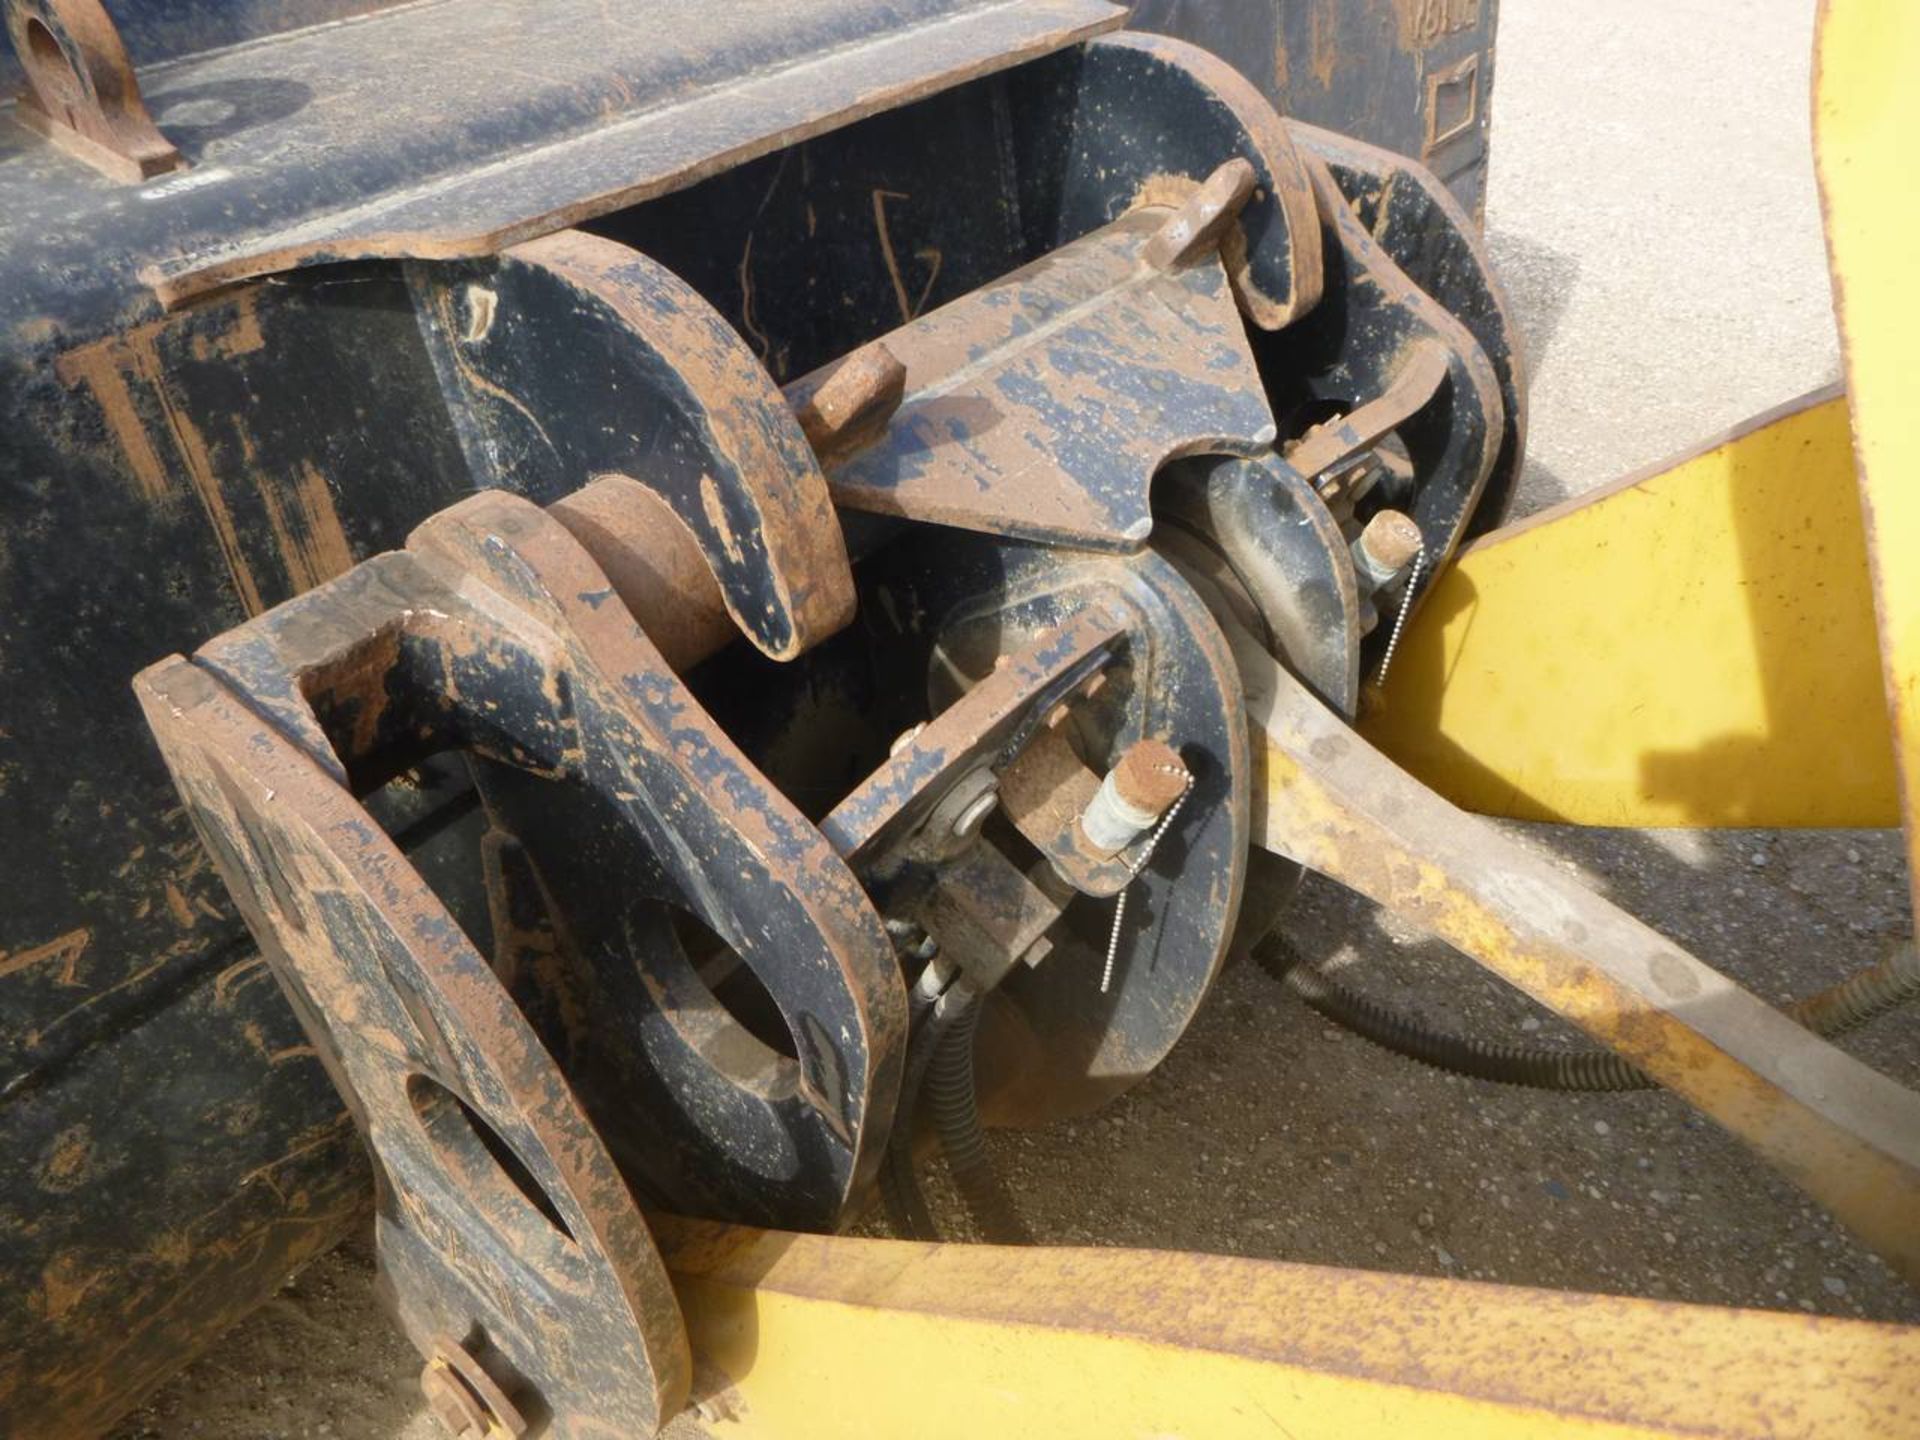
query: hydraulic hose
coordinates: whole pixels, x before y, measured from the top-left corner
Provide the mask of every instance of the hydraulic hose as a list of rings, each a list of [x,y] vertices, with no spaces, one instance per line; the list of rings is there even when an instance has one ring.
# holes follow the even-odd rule
[[[992,1244],[1031,1244],[1032,1237],[1016,1209],[988,1155],[979,1114],[973,1061],[975,1038],[984,997],[974,996],[962,1007],[939,1041],[926,1082],[928,1106],[955,1185],[983,1238]]]
[[[1486,1041],[1441,1030],[1358,993],[1334,978],[1301,962],[1277,931],[1260,942],[1252,951],[1257,962],[1320,1015],[1382,1048],[1434,1068],[1482,1080],[1556,1091],[1613,1092],[1658,1089],[1658,1083],[1612,1050],[1564,1050]],[[1893,948],[1884,960],[1787,1007],[1785,1014],[1810,1030],[1831,1040],[1920,995],[1920,961],[1911,942]]]
[[[969,1007],[971,991],[936,959],[930,962],[919,983],[909,993],[909,1041],[893,1128],[880,1170],[880,1195],[894,1230],[909,1239],[936,1240],[941,1238],[921,1191],[914,1162],[913,1145],[921,1093],[935,1053],[960,1012]]]
[[[913,1145],[923,1096],[956,1187],[983,1237],[992,1243],[1031,1243],[1031,1237],[990,1163],[979,1115],[973,1064],[974,1039],[985,996],[943,962],[934,961],[909,993],[910,1037],[893,1131],[880,1173],[880,1194],[894,1230],[910,1239],[936,1241],[943,1238],[926,1203],[914,1162]]]

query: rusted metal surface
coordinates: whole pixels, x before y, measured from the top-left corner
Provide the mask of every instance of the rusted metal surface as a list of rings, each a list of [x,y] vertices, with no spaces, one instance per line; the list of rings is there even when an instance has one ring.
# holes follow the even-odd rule
[[[501,638],[470,656],[430,637],[447,602],[405,606],[432,659],[407,672],[453,692],[448,738],[490,758],[475,774],[493,827],[513,839],[537,894],[514,897],[547,914],[514,913],[516,946],[555,946],[559,962],[527,954],[530,1006],[551,1021],[541,1031],[636,1184],[663,1203],[698,1212],[787,1214],[830,1225],[870,1170],[887,1125],[904,1003],[896,970],[875,918],[848,870],[696,706],[571,536],[529,503],[496,493],[467,501],[420,527],[401,558],[432,571],[455,564],[463,587],[480,586],[529,611],[541,629],[516,646]],[[675,908],[697,916],[756,972],[788,1020],[794,1059],[764,1054],[765,1076],[729,1068],[752,1054],[745,1037],[699,993],[662,925]],[[329,713],[352,713],[355,743],[429,744],[400,714],[363,715],[353,694],[329,695]],[[325,589],[274,613],[273,631],[295,637],[328,613]],[[548,780],[580,785],[616,804],[620,825],[577,811]],[[203,661],[233,674],[249,644],[245,630],[202,650]],[[636,876],[619,899],[608,902],[599,867]],[[619,1047],[575,1027],[583,1013],[626,1039]],[[376,595],[392,590],[384,559],[364,568]],[[353,671],[352,682],[377,697],[378,670]],[[597,957],[634,951],[627,967]],[[472,710],[491,716],[483,725],[457,718]],[[632,1104],[652,1091],[657,1106]]]
[[[1074,172],[1061,202],[1061,220],[1081,235],[1115,214],[1114,195],[1128,196],[1134,204],[1179,204],[1229,160],[1243,159],[1255,169],[1255,195],[1221,231],[1221,256],[1243,311],[1262,330],[1282,329],[1311,311],[1322,296],[1322,239],[1315,226],[1317,202],[1293,140],[1272,106],[1234,69],[1198,47],[1152,35],[1126,33],[1106,36],[1084,47],[1078,73],[1072,77],[1077,120],[1067,161]]]
[[[626,474],[655,490],[701,546],[734,623],[765,653],[787,659],[844,625],[853,613],[853,590],[846,555],[817,463],[798,423],[750,350],[710,305],[663,266],[611,239],[565,230],[519,246],[474,267],[416,267],[413,274],[442,382],[473,471],[537,496],[559,495],[602,473]]]
[[[939,939],[942,957],[957,964],[972,983],[984,990],[999,985],[1015,964],[1039,965],[1052,954],[1045,936],[1060,917],[1064,902],[1049,895],[990,843],[975,846],[941,873],[940,884],[921,911],[927,931]]]
[[[1101,853],[1088,846],[1077,825],[1099,790],[1103,779],[1082,760],[1064,733],[1065,723],[1040,728],[1017,759],[1002,772],[1000,790],[1006,816],[1063,879],[1085,895],[1117,894],[1131,879],[1131,869],[1112,853]]]
[[[376,262],[311,266],[162,312],[139,271],[230,238],[235,207],[271,225],[301,206],[350,206],[428,172],[498,184],[507,209],[526,201],[516,156],[552,158],[594,125],[627,126],[632,67],[671,60],[636,16],[588,14],[573,69],[483,65],[451,29],[383,55],[385,40],[419,23],[420,6],[250,45],[291,22],[362,16],[360,0],[302,0],[298,7],[181,2],[115,11],[148,97],[193,169],[123,192],[21,126],[0,125],[0,592],[0,782],[11,823],[0,828],[0,866],[14,889],[0,925],[0,1144],[30,1159],[0,1197],[0,1429],[52,1436],[98,1432],[349,1226],[366,1205],[366,1173],[336,1097],[205,859],[121,677],[401,545],[425,516],[475,490],[499,484],[548,505],[597,478],[581,428],[671,412],[686,399],[633,388],[593,412],[531,382],[509,388],[565,449],[550,449],[501,397],[474,398],[450,359],[477,312],[436,313],[432,297],[486,267],[431,274]],[[884,96],[885,74],[813,63],[807,3],[748,58],[696,48],[731,33],[726,6],[677,29],[701,83],[739,65],[787,78],[802,60],[822,120],[922,96],[727,169],[716,150],[662,198],[597,217],[595,230],[660,260],[716,309],[783,383],[1111,221],[1153,181],[1173,204],[1236,153],[1272,170],[1248,142],[1245,98],[1213,99],[1171,45],[1166,53],[1019,50]],[[485,875],[503,898],[526,888],[517,851],[493,846],[488,870],[471,862],[482,822],[467,781],[418,767],[419,787],[381,815],[413,863],[486,923]],[[699,615],[652,612],[677,667],[737,630],[712,612],[695,543],[643,516],[565,515],[623,591],[621,534],[675,535],[679,570],[650,539],[644,558],[704,594]],[[1307,303],[1283,276],[1287,233],[1266,179],[1235,227],[1278,306]],[[479,34],[528,36],[521,59],[575,43],[540,29],[560,12],[471,3]],[[954,58],[945,41],[1040,12],[1004,5],[985,20],[972,8],[916,57],[932,72]],[[595,169],[550,165],[540,184],[579,188],[552,216],[596,210]],[[705,140],[760,132],[753,90]],[[1161,1040],[1145,1038],[1115,1072],[1115,1088],[1140,1074]],[[1209,881],[1205,932],[1230,911],[1231,883]],[[360,123],[383,127],[377,156],[344,144]],[[837,110],[830,80],[882,87]],[[619,473],[653,486],[672,470],[651,458]],[[1177,1034],[1190,982],[1152,1024]],[[61,566],[31,560],[47,534],[64,535]],[[818,814],[862,776],[834,778]],[[1203,869],[1227,873],[1210,837]],[[295,132],[339,142],[291,148]]]
[[[547,1395],[549,1404],[609,1415],[641,1430],[679,1405],[690,1368],[676,1312],[644,1223],[599,1139],[504,988],[403,859],[311,752],[264,729],[254,713],[204,669],[172,660],[144,677],[142,695],[164,737],[189,804],[243,912],[364,1133],[376,1141],[379,1252],[407,1330],[424,1349],[439,1335],[485,1326],[500,1374]],[[505,1145],[525,1179],[517,1184],[488,1151]],[[564,1360],[550,1347],[571,1331]]]
[[[1034,642],[1012,654],[927,723],[821,822],[821,831],[839,854],[856,863],[871,862],[889,843],[910,836],[937,805],[944,787],[964,770],[977,767],[1002,768],[1020,754],[1042,716],[1110,662],[1112,650],[1128,631],[1125,614],[1096,602],[1056,627],[1049,627]]]
[[[1051,692],[1039,692],[1022,755],[999,775],[1008,817],[1046,861],[1087,892],[1067,904],[1042,962],[1010,971],[983,1012],[976,1069],[988,1117],[997,1123],[1034,1123],[1089,1110],[1145,1076],[1176,1042],[1210,986],[1230,937],[1245,868],[1245,738],[1236,673],[1205,608],[1167,564],[1151,553],[1113,558],[929,528],[865,563],[861,610],[874,663],[896,691],[906,675],[927,674],[936,717],[999,679],[995,666],[1096,605],[1125,619],[1125,640],[1102,669],[1103,683],[1073,692],[1061,714]],[[1034,805],[1022,791],[1030,758],[1065,744],[1097,782],[1138,741],[1151,736],[1173,744],[1197,779],[1160,852],[1134,879],[1110,994],[1098,988],[1114,915],[1113,895],[1133,873],[1124,860],[1074,865],[1073,825],[1080,807]]]
[[[1429,170],[1381,147],[1385,142],[1362,127],[1340,133],[1293,119],[1287,125],[1297,144],[1321,159],[1372,239],[1407,279],[1460,323],[1488,358],[1498,379],[1502,405],[1498,453],[1468,527],[1468,534],[1481,533],[1500,524],[1518,476],[1525,443],[1527,381],[1521,336],[1478,227],[1456,198]]]
[[[1403,361],[1389,377],[1384,388],[1347,413],[1324,423],[1284,451],[1288,463],[1304,477],[1315,482],[1339,465],[1354,458],[1398,428],[1430,402],[1449,375],[1448,354],[1442,345],[1433,341],[1419,341],[1407,347]]]
[[[1435,572],[1453,551],[1498,464],[1511,462],[1500,373],[1470,330],[1416,285],[1374,239],[1345,197],[1328,164],[1309,150],[1307,159],[1326,228],[1327,286],[1324,309],[1284,332],[1255,338],[1264,373],[1297,376],[1296,424],[1304,435],[1316,415],[1349,413],[1355,396],[1368,397],[1374,411],[1350,416],[1351,437],[1337,423],[1306,439],[1291,455],[1285,442],[1275,463],[1311,479],[1307,467],[1336,463],[1354,454],[1353,442],[1387,426],[1411,463],[1408,476],[1387,471],[1373,501],[1406,511],[1421,528],[1427,557],[1426,580],[1409,590],[1407,603],[1417,607]],[[1445,377],[1432,385],[1435,360],[1444,360]],[[1385,636],[1375,638],[1374,659]]]
[[[1369,578],[1379,584],[1402,571],[1418,557],[1424,546],[1417,526],[1408,516],[1394,510],[1380,510],[1368,521],[1355,545],[1356,559],[1369,573]]]
[[[1129,747],[1122,755],[1112,774],[1116,791],[1124,801],[1157,821],[1185,791],[1190,777],[1177,752],[1162,740],[1149,737]]]
[[[1172,469],[1162,487],[1162,505],[1167,521],[1154,542],[1207,597],[1214,612],[1232,611],[1323,698],[1344,715],[1356,712],[1360,683],[1361,604],[1344,534],[1306,477],[1271,455],[1261,460],[1203,458]]]
[[[621,603],[635,616],[644,616],[648,636],[674,671],[682,672],[739,636],[701,544],[659,492],[625,475],[605,475],[548,505],[548,513],[563,524],[603,571]]]
[[[889,947],[851,876],[702,716],[584,552],[559,524],[522,499],[486,493],[434,518],[409,544],[142,678],[141,698],[203,837],[369,1142],[380,1179],[379,1248],[407,1329],[420,1345],[482,1325],[500,1383],[525,1388],[564,1425],[646,1427],[678,1407],[688,1373],[683,1338],[629,1188],[685,1210],[777,1214],[829,1225],[876,1161],[891,1109],[905,1005]],[[495,954],[492,967],[353,797],[353,790],[447,744],[471,748],[491,825]],[[666,927],[675,907],[697,915],[755,969],[791,1024],[795,1059],[753,1041],[703,990]],[[609,831],[563,800],[568,783],[613,806],[622,819]],[[611,906],[588,903],[610,873],[625,874],[624,895]],[[558,850],[545,827],[556,809],[573,816]]]
[[[687,10],[665,29],[648,10],[610,10],[590,0],[557,0],[531,11],[515,3],[465,4],[457,27],[427,11],[404,7],[333,34],[294,36],[265,51],[204,56],[171,68],[172,85],[208,87],[246,80],[330,95],[325,117],[304,107],[253,133],[247,154],[222,153],[226,212],[260,217],[236,231],[232,223],[153,260],[141,274],[168,305],[222,285],[303,265],[364,258],[451,258],[483,254],[658,196],[701,177],[950,85],[1042,55],[1119,23],[1124,14],[1105,0],[911,0],[905,5],[814,0],[752,14],[723,6]],[[460,136],[520,125],[514,91],[497,87],[479,57],[511,57],[516,68],[540,75],[547,116],[539,138],[474,168]],[[342,168],[359,182],[322,204],[288,157],[318,147],[362,163]],[[436,97],[432,109],[410,103],[424,93]]]
[[[1225,273],[1218,263],[1192,264],[1170,275],[1145,262],[1144,254],[1169,213],[1149,206],[889,335],[883,343],[905,367],[906,394],[885,429],[868,445],[830,466],[828,481],[835,503],[844,508],[1064,544],[1123,550],[1139,545],[1151,528],[1147,490],[1165,460],[1200,450],[1255,453],[1273,439],[1273,422]],[[828,376],[804,378],[788,391],[791,402],[804,411]]]
[[[1253,195],[1258,180],[1252,165],[1242,157],[1227,161],[1182,202],[1149,241],[1144,251],[1145,262],[1160,270],[1170,270],[1188,265],[1217,249],[1230,226]]]
[[[906,368],[883,342],[873,342],[839,363],[812,388],[797,412],[801,427],[816,453],[824,457],[861,446],[883,429],[905,395]]]
[[[434,1345],[420,1376],[420,1389],[434,1415],[454,1440],[520,1440],[529,1427],[523,1414],[486,1370],[457,1342],[445,1336]]]
[[[1440,937],[1601,1040],[1736,1134],[1914,1281],[1920,1273],[1920,1097],[1855,1061],[1625,913],[1434,794],[1389,762],[1246,638],[1237,646],[1261,771],[1256,841],[1353,889]]]
[[[724,728],[806,816],[822,816],[882,763],[885,741],[961,698],[935,675],[954,654],[1013,655],[1098,595],[1129,616],[1102,689],[1049,707],[967,830],[1020,850],[1010,831],[1070,833],[1068,798],[1145,735],[1173,741],[1196,781],[1164,848],[1134,883],[1111,996],[1096,983],[1126,859],[1064,871],[1091,893],[1072,900],[1047,868],[979,877],[987,930],[1018,944],[1064,903],[986,1018],[980,1071],[1002,1119],[1081,1111],[1145,1075],[1184,1029],[1223,952],[1246,869],[1245,740],[1231,665],[1193,595],[1153,556],[1101,560],[945,531],[865,533],[877,553],[852,630],[844,559],[805,428],[773,389],[1135,212],[1167,218],[1228,160],[1252,165],[1255,191],[1220,235],[1224,302],[1267,330],[1309,319],[1322,288],[1324,217],[1282,122],[1227,67],[1169,41],[1066,44],[1110,12],[1094,3],[788,5],[748,50],[728,7],[688,17],[664,48],[642,16],[569,5],[554,10],[473,3],[467,31],[431,33],[419,6],[170,65],[145,76],[149,98],[195,118],[172,129],[193,170],[124,197],[24,130],[0,132],[0,434],[7,535],[69,535],[71,565],[32,565],[0,546],[0,782],[19,823],[0,831],[0,860],[23,894],[0,918],[0,1139],[35,1165],[0,1195],[0,1272],[18,1301],[0,1317],[0,1428],[47,1435],[96,1431],[352,1220],[365,1186],[348,1125],[177,808],[130,701],[101,703],[100,684],[333,579],[473,489],[509,488],[540,504],[598,563],[604,611],[642,615],[663,686],[682,670],[709,711],[740,686]],[[599,1061],[577,1025],[593,956],[641,948],[713,980],[701,1016],[733,1008],[732,925],[649,910],[622,929],[611,873],[653,876],[648,846],[507,765],[441,758],[370,794],[383,774],[348,766],[366,809],[503,975],[628,1185],[665,1202],[727,1214],[763,1181],[696,1164],[630,1072]],[[887,367],[877,364],[813,438],[849,455],[889,407]],[[712,1054],[787,1074],[793,1025],[717,1024]],[[850,742],[834,685],[864,666],[870,712],[893,719],[874,754]],[[468,257],[398,265],[300,245],[336,222],[384,255]],[[658,996],[590,991],[586,1008],[616,1028],[659,1013]],[[319,705],[329,727],[402,713],[399,692],[349,707],[345,682]],[[1015,806],[1029,759],[1066,754],[1080,777]],[[173,18],[241,40],[258,15],[182,3]],[[294,270],[208,296],[279,239]],[[825,700],[815,739],[739,712],[782,718]],[[161,271],[197,297],[162,316],[149,280]],[[858,948],[897,987],[868,907]],[[826,1225],[856,1176],[808,1195]],[[854,1170],[845,1139],[807,1131],[815,1150]],[[595,234],[514,241],[591,214]],[[719,1194],[672,1194],[682,1160]],[[711,1106],[705,1135],[742,1132],[738,1114]],[[359,12],[356,0],[313,0],[314,19]],[[901,691],[896,654],[930,677]],[[654,82],[684,61],[670,105]],[[260,727],[294,723],[275,700]]]
[[[6,0],[5,26],[29,85],[15,105],[15,116],[24,124],[113,179],[133,183],[180,168],[185,163],[178,150],[159,132],[144,104],[137,79],[114,24],[98,0]]]
[[[459,452],[432,397],[435,382],[397,276],[315,296],[239,294],[168,322],[51,353],[15,311],[3,326],[11,363],[0,369],[0,508],[9,540],[0,559],[0,792],[0,865],[9,893],[0,928],[0,1138],[24,1163],[0,1193],[0,1430],[49,1437],[97,1434],[367,1213],[368,1173],[337,1096],[244,930],[173,792],[124,677],[347,567],[363,549],[386,549],[463,487]],[[37,243],[12,230],[0,251],[0,310],[34,288],[12,266],[33,264]],[[66,534],[60,565],[31,559],[32,536]],[[21,138],[108,195],[116,189],[21,131]],[[424,810],[403,843],[417,849],[438,829]],[[33,1177],[42,1157],[64,1157],[46,1189]]]
[[[1461,208],[1477,220],[1484,207],[1499,4],[1494,0],[1241,0],[1214,4],[1204,0],[1132,0],[1129,25],[1194,41],[1234,65],[1282,114],[1412,158],[1447,186]]]

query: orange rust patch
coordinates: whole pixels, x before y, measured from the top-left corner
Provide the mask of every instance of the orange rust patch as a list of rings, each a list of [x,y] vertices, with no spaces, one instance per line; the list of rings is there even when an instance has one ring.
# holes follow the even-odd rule
[[[43,1269],[41,1288],[32,1298],[32,1306],[47,1321],[56,1323],[64,1319],[80,1302],[88,1291],[105,1276],[105,1272],[86,1266],[75,1251],[65,1251],[58,1255]]]
[[[134,405],[123,368],[131,361],[124,341],[114,338],[76,348],[57,357],[54,368],[58,378],[69,387],[90,389],[101,410],[109,431],[121,451],[141,497],[150,502],[163,502],[171,492],[170,478]]]
[[[76,1124],[60,1132],[35,1168],[36,1181],[41,1189],[54,1193],[67,1193],[78,1188],[89,1177],[94,1153],[91,1137],[86,1124]]]
[[[191,486],[201,501],[246,614],[257,615],[266,607],[239,543],[237,528],[214,470],[205,441],[189,417],[177,406],[163,382],[162,368],[154,343],[153,329],[130,333],[127,342],[138,372],[153,387]]]
[[[1425,48],[1445,37],[1472,28],[1480,22],[1481,0],[1394,0],[1402,43],[1410,48]]]
[[[350,546],[338,516],[326,478],[309,462],[302,463],[298,480],[289,492],[279,481],[256,476],[256,485],[264,505],[278,551],[296,588],[304,591],[346,572],[354,563]]]
[[[164,886],[165,900],[169,911],[180,928],[191,928],[196,922],[195,912],[177,885],[169,881]]]
[[[196,330],[191,339],[191,353],[196,360],[229,360],[260,351],[265,345],[257,311],[259,287],[249,287],[235,293],[231,298],[233,314],[231,327],[223,331]]]
[[[1331,91],[1340,56],[1337,22],[1326,6],[1314,6],[1309,13],[1309,40],[1311,69],[1322,91]],[[1404,11],[1410,0],[1401,0],[1404,27]]]

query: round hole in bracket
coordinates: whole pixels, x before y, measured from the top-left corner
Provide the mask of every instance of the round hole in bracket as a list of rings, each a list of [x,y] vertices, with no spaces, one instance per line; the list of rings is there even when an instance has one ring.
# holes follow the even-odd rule
[[[23,58],[36,87],[43,89],[47,100],[66,106],[84,104],[85,94],[66,52],[49,26],[36,16],[27,16],[24,26],[26,53]]]
[[[555,1202],[534,1176],[531,1169],[482,1116],[453,1091],[423,1072],[409,1074],[405,1088],[416,1117],[460,1188],[500,1216],[531,1209],[570,1244],[577,1242]]]
[[[671,955],[656,951],[649,967],[663,1017],[707,1066],[733,1084],[766,1100],[780,1100],[796,1094],[802,1078],[794,1032],[788,1017],[744,959],[698,917],[669,902],[661,907],[654,943],[670,947]]]
[[[752,1038],[778,1056],[792,1062],[798,1053],[790,1026],[776,1000],[750,966],[727,942],[690,911],[677,909],[672,913],[675,937],[699,980],[726,1014]]]

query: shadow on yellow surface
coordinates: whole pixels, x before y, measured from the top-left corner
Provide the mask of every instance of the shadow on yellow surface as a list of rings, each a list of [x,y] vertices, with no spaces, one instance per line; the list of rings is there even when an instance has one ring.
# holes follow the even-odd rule
[[[1894,770],[1845,398],[1833,389],[1796,400],[1685,456],[1498,531],[1463,551],[1402,641],[1383,706],[1363,723],[1363,732],[1397,761],[1461,806],[1495,816],[1613,826],[1887,826],[1899,824]]]

